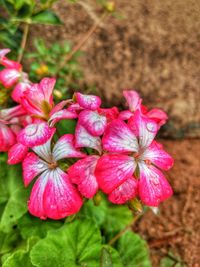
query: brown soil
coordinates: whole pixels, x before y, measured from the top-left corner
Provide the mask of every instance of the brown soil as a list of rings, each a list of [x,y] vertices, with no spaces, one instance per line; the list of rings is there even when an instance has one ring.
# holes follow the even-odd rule
[[[152,1],[148,0],[116,0],[116,7],[118,11],[123,17],[123,19],[117,19],[113,17],[109,17],[103,22],[103,26],[99,28],[82,49],[86,52],[81,61],[85,76],[84,82],[80,83],[80,88],[84,88],[85,83],[96,85],[97,92],[105,97],[109,103],[117,104],[121,104],[122,92],[123,88],[136,88],[144,97],[145,101],[148,105],[161,107],[169,113],[171,119],[166,130],[166,134],[171,136],[180,137],[185,134],[190,137],[200,136],[200,91],[199,87],[200,81],[200,51],[199,47],[200,39],[200,1],[196,0],[167,0],[163,1],[157,0]],[[49,26],[36,26],[32,28],[31,36],[46,36],[49,43],[57,41],[72,40],[76,44],[94,23],[94,19],[90,12],[78,4],[71,5],[65,1],[59,1],[54,5],[55,10],[65,24],[61,27]],[[93,11],[98,17],[101,13],[94,0],[85,0],[81,2],[89,4]]]
[[[134,230],[135,230],[142,234],[149,244],[151,251],[151,255],[154,267],[160,266],[160,260],[171,251],[175,255],[179,255],[184,262],[190,267],[200,267],[200,140],[188,140],[178,141],[162,140],[162,142],[165,146],[166,150],[175,158],[175,162],[174,166],[167,176],[174,190],[174,194],[172,198],[168,200],[160,206],[160,214],[157,216],[150,211],[147,212],[137,224]]]

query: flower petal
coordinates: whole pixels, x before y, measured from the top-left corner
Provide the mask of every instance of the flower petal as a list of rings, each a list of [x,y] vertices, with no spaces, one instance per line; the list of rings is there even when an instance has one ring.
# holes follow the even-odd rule
[[[139,187],[139,195],[143,203],[149,206],[153,206],[157,207],[160,203],[160,202],[165,200],[171,196],[173,192],[171,187],[161,171],[160,171],[155,167],[151,165],[149,166],[143,163],[139,163],[140,172]]]
[[[65,217],[77,213],[80,209],[82,205],[82,200],[80,196],[74,186],[70,182],[67,174],[62,171],[58,168],[54,170],[49,170],[43,173],[38,179],[33,187],[31,194],[30,199],[28,206],[30,213],[35,216],[39,217],[42,219],[50,218],[55,220],[64,218]]]
[[[95,110],[99,108],[101,104],[101,100],[98,96],[92,95],[85,95],[78,92],[74,94],[76,95],[75,96],[77,101],[80,106],[86,109]]]
[[[138,109],[130,119],[129,118],[128,125],[129,125],[131,129],[139,139],[139,143],[141,148],[145,148],[149,146],[152,142],[156,135],[158,130],[158,126],[156,122],[151,119],[150,119],[145,116],[144,117]]]
[[[43,93],[44,97],[45,100],[52,105],[53,103],[53,91],[56,81],[56,79],[54,78],[43,78],[39,84],[40,89]]]
[[[51,163],[52,161],[51,143],[51,142],[53,135],[43,144],[38,146],[36,146],[32,147],[32,149],[39,157],[43,159],[47,162]]]
[[[163,149],[162,145],[159,143],[155,141],[153,141],[151,145],[147,148],[141,156],[141,159],[144,160],[149,160],[153,163],[160,168],[165,170],[169,170],[173,165],[174,161],[172,157],[166,152]]]
[[[123,204],[129,200],[133,199],[137,194],[138,186],[138,182],[135,178],[131,177],[126,180],[118,187],[112,191],[109,195],[109,201],[110,201],[115,204]]]
[[[74,136],[71,134],[65,134],[57,141],[53,149],[53,156],[56,161],[65,158],[81,158],[86,156],[86,155],[77,149],[75,148],[74,143]]]
[[[23,179],[25,186],[28,186],[33,179],[42,172],[49,168],[48,167],[47,163],[42,160],[37,156],[34,153],[30,152],[29,152],[25,158],[22,163],[23,173]]]
[[[8,164],[16,164],[20,162],[24,159],[28,152],[28,147],[25,146],[19,143],[16,144],[9,149],[8,154]]]
[[[112,191],[118,187],[125,181],[132,176],[136,167],[136,162],[135,164],[134,158],[124,155],[116,154],[118,155],[111,154],[110,155],[106,155],[101,157],[98,162],[96,167],[95,174],[97,178],[98,183],[103,192],[107,193],[111,193]]]
[[[37,146],[43,144],[55,133],[56,129],[54,128],[50,128],[47,123],[43,122],[39,122],[41,123],[34,123],[26,126],[18,135],[18,142],[21,143],[26,146],[30,147]]]
[[[16,137],[13,131],[6,125],[0,122],[0,152],[4,152],[9,150],[11,146],[13,146],[14,145],[16,141]]]
[[[0,82],[2,83],[4,87],[9,88],[13,86],[18,80],[20,76],[20,72],[18,70],[12,69],[2,69],[4,70],[0,71]]]
[[[73,183],[78,185],[78,189],[83,196],[87,198],[92,198],[96,193],[98,189],[98,184],[95,176],[94,173],[96,166],[97,162],[99,158],[98,156],[87,156],[87,157],[78,161],[69,168],[68,171],[69,177]]]
[[[107,120],[105,116],[99,115],[99,113],[95,111],[87,110],[83,110],[79,115],[79,123],[83,126],[84,126],[87,131],[91,134],[95,136],[99,136],[103,134],[107,124]]]
[[[125,111],[121,111],[118,118],[121,120],[126,120],[131,119],[129,118],[134,115],[133,114],[132,112],[128,110],[123,110]]]
[[[94,136],[91,135],[83,126],[78,123],[76,127],[75,134],[75,146],[79,148],[86,147],[91,148],[97,150],[101,155],[102,149],[101,144],[101,140],[100,137]]]
[[[65,109],[58,111],[51,115],[51,116],[48,122],[50,126],[51,127],[55,125],[58,121],[65,119],[73,119],[77,118],[77,114],[75,112],[67,110],[68,109]]]
[[[133,152],[138,151],[138,142],[136,137],[132,131],[129,128],[126,123],[120,120],[115,120],[109,124],[106,128],[102,141],[104,149],[110,152]]]
[[[123,94],[128,104],[130,111],[134,112],[135,111],[138,109],[140,109],[141,103],[142,101],[139,95],[136,91],[132,90],[125,90],[124,89]]]
[[[12,96],[11,94],[13,100],[16,102],[21,103],[21,98],[23,97],[23,93],[28,89],[30,89],[31,85],[30,82],[22,82],[18,83],[15,87],[12,92]]]
[[[168,117],[166,113],[163,110],[156,108],[152,109],[146,114],[146,115],[150,118],[157,122],[160,127],[165,124],[168,119]]]

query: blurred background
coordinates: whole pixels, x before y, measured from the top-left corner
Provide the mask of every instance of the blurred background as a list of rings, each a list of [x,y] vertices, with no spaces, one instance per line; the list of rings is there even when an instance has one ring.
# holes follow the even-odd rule
[[[175,165],[168,177],[174,189],[174,196],[165,203],[161,205],[160,216],[156,216],[149,211],[136,225],[134,229],[145,237],[150,247],[153,266],[185,266],[180,264],[196,267],[200,266],[199,250],[200,246],[200,207],[199,203],[200,171],[200,103],[200,0],[169,0],[163,1],[135,0],[97,1],[93,0],[75,1],[30,1],[1,0],[1,9],[0,46],[13,48],[12,57],[22,62],[24,66],[24,71],[29,72],[32,81],[38,81],[45,76],[57,76],[56,93],[55,97],[61,99],[71,95],[74,90],[79,90],[100,95],[104,100],[106,106],[116,105],[120,107],[125,106],[122,94],[123,89],[135,89],[140,93],[148,107],[160,107],[169,114],[169,121],[163,128],[160,136],[168,152],[172,154],[175,159]],[[161,265],[162,257],[168,257],[171,265]],[[38,2],[37,9],[34,5]]]

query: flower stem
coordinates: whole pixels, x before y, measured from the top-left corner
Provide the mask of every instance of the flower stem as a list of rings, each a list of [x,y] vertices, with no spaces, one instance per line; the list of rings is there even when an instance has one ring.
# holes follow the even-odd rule
[[[20,63],[23,57],[23,56],[25,49],[27,41],[28,34],[29,30],[29,26],[31,26],[27,23],[25,23],[24,26],[24,28],[22,40],[21,42],[20,49],[17,61]]]
[[[123,234],[131,228],[133,227],[133,226],[136,222],[137,221],[138,221],[143,214],[141,213],[135,216],[134,217],[132,221],[122,230],[116,235],[108,242],[108,245],[113,245]]]

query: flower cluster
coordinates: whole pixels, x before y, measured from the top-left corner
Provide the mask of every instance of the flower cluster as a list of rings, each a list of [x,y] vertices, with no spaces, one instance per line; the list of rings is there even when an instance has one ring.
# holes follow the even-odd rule
[[[0,83],[11,92],[12,99],[18,104],[14,107],[0,110],[0,151],[8,151],[8,164],[16,164],[22,161],[23,173],[23,179],[25,187],[34,182],[28,204],[30,213],[43,219],[49,218],[54,219],[60,219],[78,212],[86,199],[93,198],[99,190],[108,195],[109,201],[115,204],[124,204],[137,197],[145,205],[156,207],[163,201],[172,195],[172,190],[161,170],[169,170],[173,164],[172,158],[155,139],[158,130],[167,121],[167,115],[160,109],[149,110],[143,105],[140,96],[134,90],[124,90],[123,94],[128,106],[127,110],[119,111],[117,107],[107,108],[101,108],[101,100],[98,96],[90,95],[85,95],[79,92],[75,93],[72,99],[62,101],[56,105],[53,100],[54,78],[43,78],[39,84],[32,84],[28,79],[28,75],[22,71],[22,67],[19,63],[9,60],[6,56],[9,50],[5,49],[0,51],[0,63],[5,67],[0,73]],[[57,123],[62,120],[73,120],[77,123],[73,134],[69,134],[68,128],[63,136],[59,135]]]

